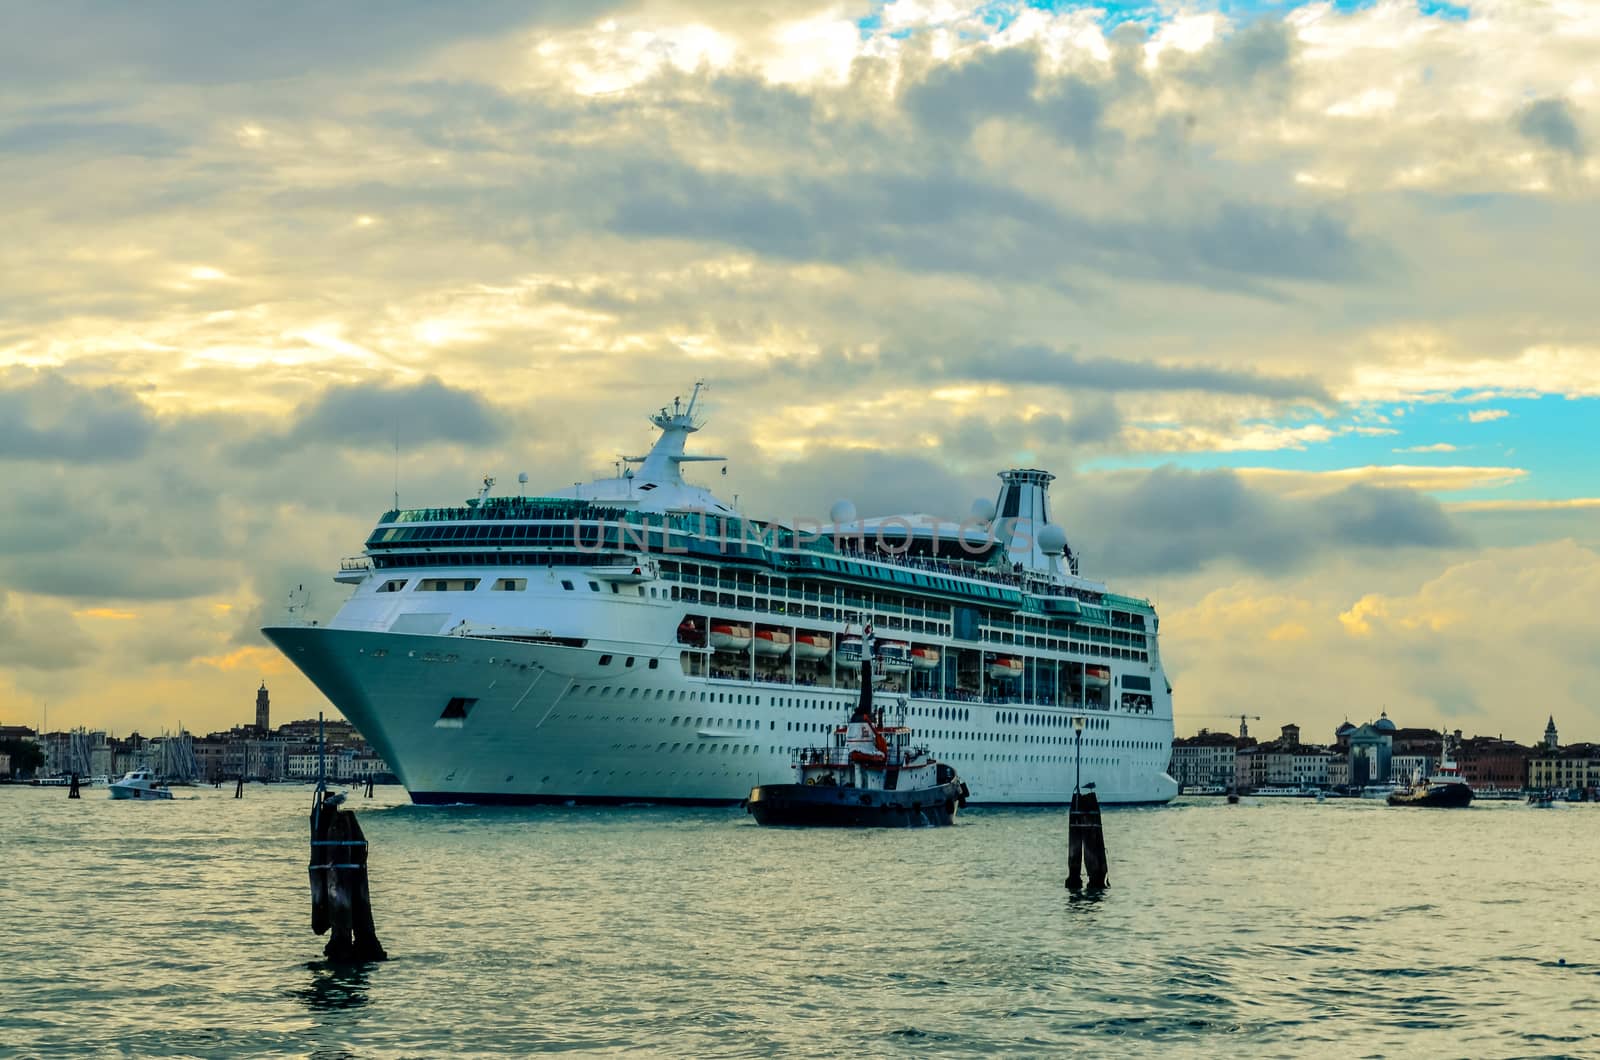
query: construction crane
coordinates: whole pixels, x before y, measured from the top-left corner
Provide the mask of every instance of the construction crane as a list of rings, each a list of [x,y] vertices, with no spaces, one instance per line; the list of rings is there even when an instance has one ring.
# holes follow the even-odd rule
[[[1186,717],[1219,718],[1238,719],[1240,727],[1238,736],[1242,739],[1248,737],[1247,720],[1261,721],[1263,716],[1241,713],[1239,714],[1201,714],[1191,715],[1185,714]]]

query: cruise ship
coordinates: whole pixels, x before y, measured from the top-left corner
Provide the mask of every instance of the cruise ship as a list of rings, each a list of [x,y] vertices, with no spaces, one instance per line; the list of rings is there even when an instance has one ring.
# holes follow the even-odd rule
[[[364,735],[419,803],[738,803],[756,786],[789,777],[793,755],[831,731],[857,700],[863,632],[873,630],[875,698],[961,773],[975,804],[1065,804],[1071,800],[1077,763],[1104,803],[1160,803],[1177,795],[1167,769],[1173,732],[1171,689],[1163,673],[1153,606],[1083,576],[1062,529],[1049,521],[1049,472],[1031,469],[1003,470],[997,502],[978,501],[960,522],[919,513],[859,518],[849,502],[836,503],[826,522],[752,519],[684,476],[685,464],[725,459],[685,452],[688,438],[702,427],[698,387],[649,418],[661,434],[646,455],[619,462],[620,474],[534,496],[493,496],[493,479],[460,506],[390,510],[334,577],[354,590],[330,622],[270,626],[262,631]]]

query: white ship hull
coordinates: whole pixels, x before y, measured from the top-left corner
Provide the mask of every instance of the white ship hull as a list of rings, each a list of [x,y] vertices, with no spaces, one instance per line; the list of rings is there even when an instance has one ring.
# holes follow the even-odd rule
[[[677,644],[589,643],[586,647],[319,627],[271,627],[264,632],[368,739],[418,803],[662,802],[728,804],[744,800],[753,786],[790,779],[793,748],[814,744],[848,714],[858,695],[850,688],[817,688],[685,676]],[[1013,704],[1004,705],[909,698],[910,719],[935,756],[958,769],[976,804],[1065,804],[1071,796],[1075,772],[1071,710]],[[1158,803],[1174,798],[1178,786],[1165,772],[1172,733],[1171,718],[1090,710],[1096,729],[1084,739],[1082,780],[1095,783],[1102,803]],[[472,700],[461,717],[441,717],[452,700]],[[622,666],[624,652],[631,652],[638,665]]]

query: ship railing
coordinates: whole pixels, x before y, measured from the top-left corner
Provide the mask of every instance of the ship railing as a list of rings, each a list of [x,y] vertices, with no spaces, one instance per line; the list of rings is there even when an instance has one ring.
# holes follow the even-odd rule
[[[368,571],[372,569],[372,561],[370,557],[362,555],[347,557],[340,560],[339,570],[344,571]]]

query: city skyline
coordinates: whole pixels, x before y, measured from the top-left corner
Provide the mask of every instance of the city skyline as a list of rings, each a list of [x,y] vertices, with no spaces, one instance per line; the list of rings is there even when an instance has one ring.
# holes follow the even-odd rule
[[[1600,443],[1600,316],[1587,289],[1595,263],[1598,26],[1579,9],[1526,1],[1384,3],[828,4],[766,12],[682,2],[523,9],[522,5],[205,13],[177,5],[17,7],[0,16],[2,177],[15,207],[0,320],[0,472],[16,486],[0,521],[0,723],[97,728],[210,731],[244,721],[262,679],[281,717],[332,709],[257,633],[305,585],[312,617],[328,617],[345,591],[330,578],[391,503],[459,504],[491,473],[507,493],[525,470],[533,493],[591,477],[650,439],[645,413],[709,378],[703,450],[730,456],[727,479],[698,478],[755,515],[825,514],[842,497],[867,514],[927,510],[959,518],[1008,465],[1054,470],[1054,508],[1089,576],[1157,602],[1180,732],[1242,709],[1324,730],[1384,706],[1411,724],[1524,737],[1553,712],[1571,734],[1598,732],[1600,489],[1581,454]]]

